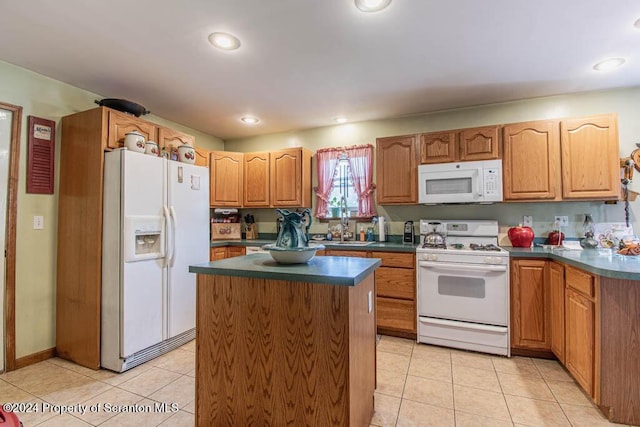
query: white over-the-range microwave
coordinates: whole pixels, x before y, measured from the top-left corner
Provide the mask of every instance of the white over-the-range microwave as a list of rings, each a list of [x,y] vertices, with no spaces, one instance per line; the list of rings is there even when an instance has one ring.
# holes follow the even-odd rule
[[[430,164],[420,165],[418,169],[419,181],[419,203],[424,204],[477,203],[494,203],[503,201],[502,174],[502,160],[485,160],[478,161]]]

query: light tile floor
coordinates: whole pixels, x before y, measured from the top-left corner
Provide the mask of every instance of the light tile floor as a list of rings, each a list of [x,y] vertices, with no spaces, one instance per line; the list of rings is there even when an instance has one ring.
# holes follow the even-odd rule
[[[507,358],[419,344],[412,341],[382,335],[377,346],[377,387],[375,395],[375,413],[370,425],[377,426],[497,426],[595,426],[618,425],[607,421],[559,363],[555,361],[522,357]]]
[[[378,426],[596,426],[609,424],[557,362],[544,360],[516,357],[510,359],[418,344],[413,341],[384,336],[377,342],[377,388],[375,396],[375,412],[371,425]],[[194,426],[195,346],[194,341],[120,375],[106,370],[94,371],[57,358],[52,359],[15,371],[0,375],[0,402],[38,402],[39,412],[18,414],[25,426]],[[86,413],[59,413],[62,406],[77,409],[79,404],[86,405]],[[109,408],[126,407],[150,412],[117,412]],[[57,414],[52,405],[59,405]]]

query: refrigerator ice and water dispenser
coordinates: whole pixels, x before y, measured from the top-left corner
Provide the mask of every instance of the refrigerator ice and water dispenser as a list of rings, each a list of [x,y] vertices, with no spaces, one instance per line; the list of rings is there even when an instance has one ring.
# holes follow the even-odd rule
[[[130,216],[125,217],[124,236],[125,236],[124,243],[124,262],[132,262],[160,258],[164,258],[164,218],[160,216]]]

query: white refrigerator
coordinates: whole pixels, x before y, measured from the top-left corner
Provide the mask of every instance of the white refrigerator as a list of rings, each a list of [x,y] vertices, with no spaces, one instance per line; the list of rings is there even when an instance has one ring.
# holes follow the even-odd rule
[[[104,175],[101,328],[101,366],[120,373],[178,347],[195,338],[196,275],[188,272],[188,265],[209,262],[209,176],[207,168],[169,160],[155,156],[119,149],[105,154]]]

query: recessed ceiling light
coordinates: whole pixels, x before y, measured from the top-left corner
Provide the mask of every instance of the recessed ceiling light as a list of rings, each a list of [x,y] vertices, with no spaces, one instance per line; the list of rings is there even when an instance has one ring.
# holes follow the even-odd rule
[[[227,50],[234,50],[239,48],[241,44],[238,38],[230,34],[222,32],[215,32],[209,35],[209,42],[214,46],[220,49]]]
[[[387,7],[391,2],[391,0],[355,0],[355,4],[357,8],[364,12],[376,12],[381,10]]]
[[[345,117],[337,117],[333,120],[337,123],[341,124],[347,122],[347,118]]]
[[[611,58],[606,60],[605,60],[595,64],[593,68],[598,71],[605,71],[613,69],[618,67],[622,65],[626,62],[624,58]]]
[[[258,123],[259,123],[259,119],[255,117],[251,116],[246,116],[239,119],[244,123],[250,125],[254,125]]]

